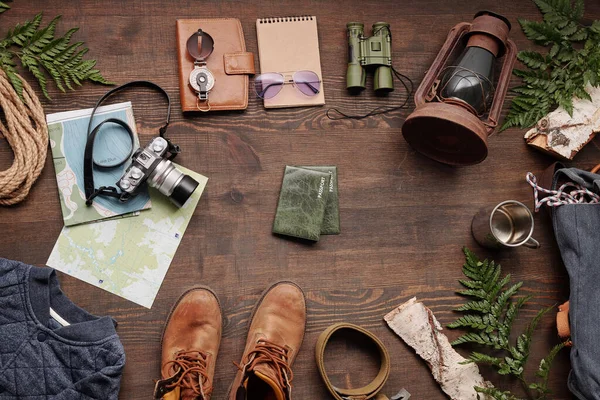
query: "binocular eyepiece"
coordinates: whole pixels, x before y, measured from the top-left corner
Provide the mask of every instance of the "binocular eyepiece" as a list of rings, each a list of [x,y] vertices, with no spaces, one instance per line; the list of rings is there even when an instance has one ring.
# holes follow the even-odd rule
[[[364,37],[364,24],[355,22],[347,23],[348,49],[347,89],[351,91],[357,92],[366,88],[366,68],[373,66],[375,67],[374,80],[374,89],[376,93],[386,93],[394,90],[393,84],[392,65],[391,54],[392,56],[390,25],[385,22],[378,22],[372,25],[372,37]]]

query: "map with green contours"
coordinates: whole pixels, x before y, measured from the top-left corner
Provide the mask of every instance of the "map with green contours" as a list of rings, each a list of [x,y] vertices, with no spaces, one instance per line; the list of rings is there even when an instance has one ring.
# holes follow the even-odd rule
[[[178,208],[170,202],[166,196],[151,188],[152,209],[140,212],[139,216],[109,220],[63,228],[48,260],[47,265],[147,308],[151,307],[187,227],[193,215],[208,178],[179,166],[176,166],[183,172],[189,175],[199,182],[198,187],[182,208]]]
[[[85,205],[83,170],[83,156],[87,140],[87,129],[92,109],[84,109],[51,114],[47,115],[50,142],[64,224],[70,226],[104,219],[124,217],[134,215],[139,211],[151,207],[150,196],[145,188],[137,196],[125,203],[113,198],[98,196],[90,207]],[[105,124],[98,133],[94,145],[94,159],[107,163],[115,160],[128,158],[132,146],[131,139],[123,128],[115,124]],[[94,117],[94,126],[106,119],[113,118],[127,122],[134,134],[134,147],[139,146],[131,103],[125,102],[106,106],[99,107]],[[130,161],[113,168],[94,168],[94,179],[95,187],[106,186],[114,186],[130,163]]]

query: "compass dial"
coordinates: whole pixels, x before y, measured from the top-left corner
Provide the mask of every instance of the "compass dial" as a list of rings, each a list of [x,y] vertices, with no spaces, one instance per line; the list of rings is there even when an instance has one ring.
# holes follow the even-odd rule
[[[205,80],[206,84],[206,92],[210,91],[213,87],[215,82],[215,78],[209,69],[205,67],[195,67],[190,74],[189,79],[189,84],[196,92],[200,92],[200,86],[199,81]]]

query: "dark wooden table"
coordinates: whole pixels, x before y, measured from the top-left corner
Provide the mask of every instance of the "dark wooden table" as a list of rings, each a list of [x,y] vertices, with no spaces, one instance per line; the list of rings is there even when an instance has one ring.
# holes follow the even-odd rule
[[[539,172],[553,160],[525,146],[521,130],[510,130],[491,137],[489,159],[476,166],[455,169],[431,161],[414,152],[402,138],[400,128],[409,110],[359,121],[328,121],[324,111],[333,105],[357,114],[394,101],[401,93],[391,95],[389,100],[376,98],[370,89],[353,98],[345,90],[346,52],[346,22],[360,20],[368,26],[381,19],[391,23],[395,66],[418,84],[454,24],[469,20],[477,10],[492,9],[509,17],[514,27],[511,35],[520,49],[531,48],[518,26],[517,18],[541,19],[534,4],[526,0],[437,1],[433,0],[327,2],[323,1],[78,1],[16,0],[13,9],[0,16],[0,33],[43,10],[47,20],[61,13],[60,31],[79,25],[75,39],[86,41],[103,74],[117,83],[141,78],[155,81],[168,90],[175,101],[171,135],[184,149],[179,162],[211,178],[151,311],[60,273],[63,288],[74,301],[94,314],[115,316],[127,356],[121,399],[149,399],[160,368],[160,334],[169,308],[182,291],[194,284],[210,285],[221,298],[226,320],[215,380],[215,399],[223,399],[236,371],[231,361],[239,361],[244,345],[249,314],[258,296],[269,283],[287,277],[305,288],[309,309],[307,336],[294,368],[295,399],[325,399],[329,397],[316,370],[313,353],[316,337],[330,323],[345,321],[359,324],[375,332],[387,345],[393,358],[392,372],[384,392],[390,395],[405,386],[416,399],[445,399],[426,366],[383,322],[383,315],[412,296],[418,296],[445,325],[457,317],[452,310],[462,301],[456,294],[463,261],[461,246],[471,246],[480,256],[493,256],[515,280],[525,281],[522,293],[534,296],[516,326],[520,331],[539,308],[562,302],[568,298],[568,279],[546,216],[537,214],[535,236],[543,246],[538,251],[522,248],[493,255],[476,246],[470,234],[470,220],[478,208],[512,198],[532,205],[532,192],[523,179],[527,171]],[[268,110],[251,94],[247,111],[184,116],[179,110],[175,28],[176,18],[213,17],[240,17],[249,51],[257,52],[255,21],[257,17],[309,14],[318,18],[326,107]],[[275,237],[270,232],[284,165],[338,165],[342,235],[325,237],[313,246]],[[27,201],[15,207],[0,208],[0,256],[44,266],[63,224],[53,167],[49,156],[44,171]],[[365,349],[350,349],[338,342],[329,364],[338,384],[364,385],[376,361],[361,362]],[[164,115],[160,96],[124,94],[120,99],[132,100],[143,142],[152,137]],[[47,113],[90,107],[107,88],[87,84],[75,93],[61,94],[52,89],[53,102],[43,101]],[[547,315],[536,334],[531,365],[537,368],[537,362],[557,341],[553,316]],[[570,367],[567,350],[558,357],[551,379],[552,399],[570,398],[565,382]],[[585,169],[600,161],[598,146],[592,142],[577,156],[576,165]],[[9,166],[13,157],[5,141],[0,139],[0,170]],[[588,1],[587,17],[600,19],[600,2]],[[493,380],[500,385],[517,388],[516,382]],[[459,332],[445,331],[453,339]]]

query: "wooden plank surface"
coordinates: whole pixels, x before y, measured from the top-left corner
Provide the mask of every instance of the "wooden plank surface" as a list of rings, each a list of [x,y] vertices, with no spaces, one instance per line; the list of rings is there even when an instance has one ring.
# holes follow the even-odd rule
[[[418,296],[445,325],[457,317],[452,311],[462,300],[456,296],[463,258],[460,247],[468,245],[482,256],[494,256],[515,279],[525,281],[523,292],[535,298],[521,315],[520,330],[539,308],[564,301],[568,296],[568,280],[547,217],[536,214],[535,237],[543,244],[540,250],[521,249],[493,254],[476,247],[470,233],[470,220],[479,207],[514,198],[532,206],[531,190],[523,179],[527,171],[539,172],[553,160],[526,147],[520,130],[510,130],[489,138],[489,159],[477,166],[455,169],[431,161],[414,152],[402,138],[400,129],[408,110],[358,121],[329,121],[324,113],[330,106],[361,114],[379,105],[391,105],[403,96],[399,90],[387,99],[376,98],[370,89],[353,98],[345,90],[346,48],[345,22],[360,20],[368,27],[379,19],[391,22],[395,67],[419,83],[453,25],[470,19],[477,10],[492,9],[510,18],[514,28],[511,35],[520,49],[532,47],[518,27],[517,18],[540,19],[538,11],[529,0],[456,0],[355,1],[337,2],[315,1],[114,1],[18,0],[10,4],[14,8],[1,16],[0,33],[43,10],[47,21],[56,14],[64,15],[58,30],[79,26],[75,39],[86,41],[106,78],[121,83],[136,79],[149,79],[163,86],[174,99],[174,111],[170,135],[183,149],[180,163],[211,178],[151,311],[60,273],[64,290],[74,301],[94,314],[115,316],[126,351],[127,363],[122,383],[121,399],[149,399],[160,365],[160,336],[167,313],[178,295],[193,284],[210,285],[219,295],[226,319],[221,350],[217,364],[214,399],[223,399],[237,369],[231,364],[242,356],[249,313],[263,289],[276,279],[291,278],[305,288],[309,309],[306,339],[293,370],[295,399],[325,399],[329,397],[316,371],[313,352],[317,335],[330,324],[341,320],[359,324],[375,332],[390,349],[394,367],[384,391],[390,395],[405,387],[418,399],[445,399],[424,363],[383,324],[383,315],[412,296]],[[248,110],[185,116],[179,110],[175,30],[175,18],[240,17],[249,51],[257,52],[255,18],[303,14],[317,15],[318,21],[326,107],[266,110],[251,93]],[[271,236],[270,232],[284,165],[338,165],[342,235],[325,237],[313,246]],[[0,256],[43,266],[63,225],[52,164],[49,157],[42,175],[26,202],[13,208],[0,208]],[[328,364],[338,384],[361,385],[375,370],[376,360],[363,361],[364,348],[355,349],[336,342]],[[122,94],[117,100],[132,100],[143,143],[154,135],[164,115],[161,97],[150,94]],[[47,113],[92,106],[106,88],[87,84],[75,93],[61,94],[52,89],[53,102],[43,101]],[[532,366],[557,342],[552,315],[544,318],[535,340]],[[570,366],[566,350],[558,358],[550,381],[554,400],[571,398],[565,383]],[[600,161],[597,143],[591,143],[576,157],[576,165],[585,169]],[[9,166],[13,156],[5,141],[0,139],[0,171]],[[600,19],[600,2],[587,1],[589,19]],[[494,379],[495,384],[517,388],[515,381]],[[447,332],[453,339],[459,332]]]

